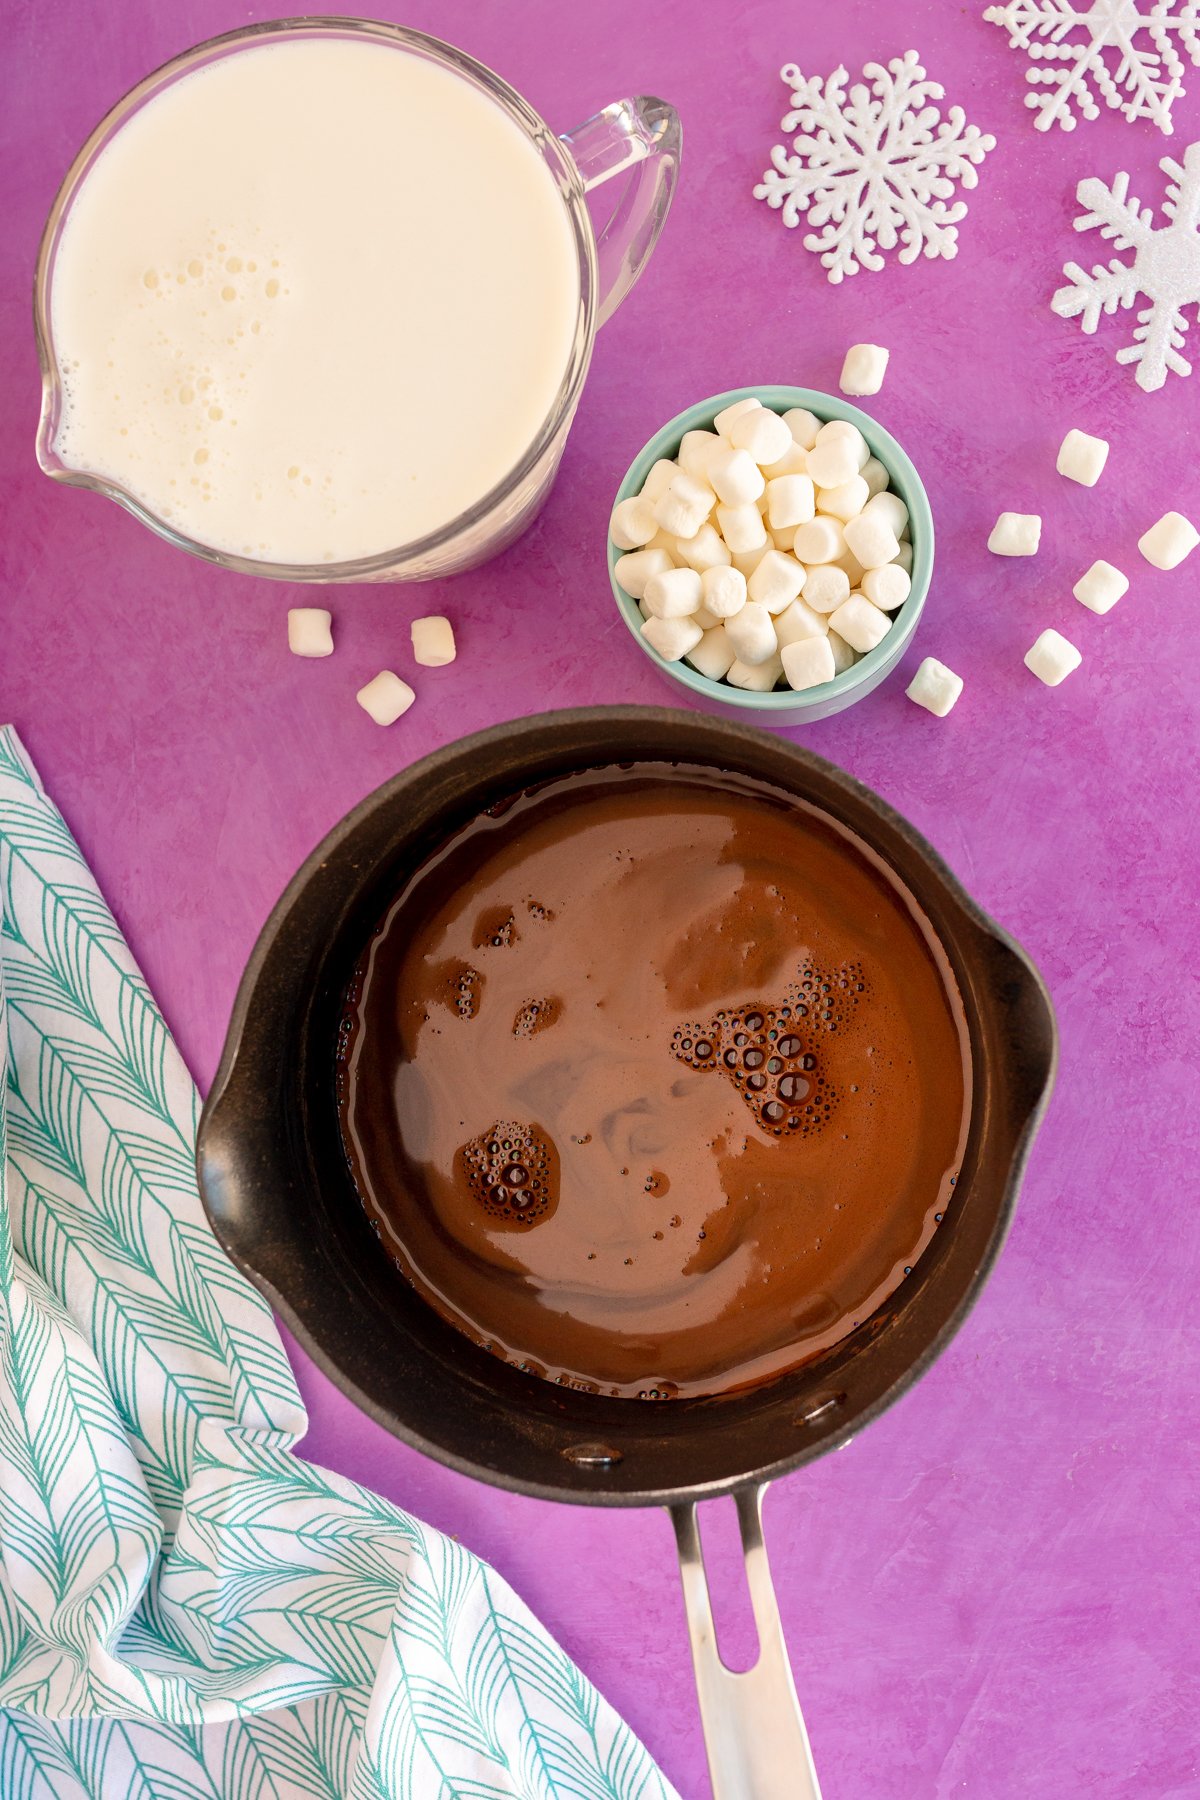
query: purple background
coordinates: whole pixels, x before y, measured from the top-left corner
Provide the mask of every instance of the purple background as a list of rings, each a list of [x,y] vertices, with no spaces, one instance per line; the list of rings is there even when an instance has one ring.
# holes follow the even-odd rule
[[[646,281],[603,333],[556,491],[531,533],[494,565],[441,586],[331,591],[339,650],[330,662],[302,663],[285,653],[286,588],[224,574],[173,552],[99,497],[55,489],[33,463],[38,376],[29,316],[29,285],[40,223],[75,149],[101,113],[146,70],[194,41],[270,12],[223,1],[7,0],[8,84],[3,160],[0,714],[15,721],[112,902],[201,1086],[211,1079],[240,969],[269,907],[301,858],[350,805],[401,765],[469,728],[569,702],[663,700],[664,690],[615,617],[602,558],[608,502],[627,462],[666,417],[706,394],[757,380],[835,387],[844,348],[864,337],[892,347],[889,382],[871,408],[908,447],[926,478],[938,523],[938,570],[918,638],[897,675],[851,713],[795,734],[883,792],[927,833],[983,904],[1027,945],[1051,983],[1063,1033],[1062,1073],[1007,1252],[972,1320],[920,1388],[844,1453],[777,1485],[767,1520],[793,1660],[827,1800],[1041,1796],[1160,1800],[1200,1794],[1195,1610],[1197,1185],[1196,650],[1200,556],[1166,576],[1138,557],[1135,538],[1168,507],[1200,519],[1195,376],[1147,396],[1111,357],[1133,320],[1106,321],[1095,340],[1048,312],[1062,263],[1107,251],[1070,230],[1076,181],[1128,168],[1143,200],[1160,200],[1158,157],[1200,136],[1200,71],[1170,139],[1112,116],[1069,134],[1039,135],[1022,103],[1024,66],[973,0],[843,0],[820,9],[772,0],[719,9],[525,0],[418,3],[386,14],[448,37],[495,67],[562,129],[628,90],[656,91],[680,106],[687,143],[679,199]],[[496,1494],[423,1461],[360,1416],[296,1353],[312,1421],[307,1454],[374,1486],[493,1560],[636,1728],[688,1800],[708,1790],[667,1518],[574,1510]],[[913,48],[998,145],[971,200],[958,258],[827,285],[816,261],[751,194],[784,113],[783,61],[817,72]],[[458,628],[458,664],[418,675],[419,703],[397,727],[380,732],[353,703],[354,689],[384,664],[407,670],[409,617],[444,608]],[[745,1659],[751,1639],[724,1502],[709,1533],[731,1650]],[[902,690],[926,652],[962,673],[967,690],[947,722],[913,708]],[[1055,475],[1056,446],[1071,425],[1111,438],[1109,469],[1092,492]],[[1047,624],[1079,644],[1084,666],[1055,692],[1038,685],[1020,658]],[[991,558],[984,540],[1002,507],[1044,513],[1043,549],[1031,562]],[[1077,605],[1070,585],[1098,554],[1128,571],[1133,589],[1106,620]]]

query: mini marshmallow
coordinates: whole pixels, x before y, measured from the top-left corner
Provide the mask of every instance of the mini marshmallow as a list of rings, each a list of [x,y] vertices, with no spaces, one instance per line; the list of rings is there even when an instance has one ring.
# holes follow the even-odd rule
[[[781,651],[787,645],[808,638],[822,638],[827,635],[828,627],[826,618],[808,606],[803,598],[798,598],[774,619],[774,624],[777,642]]]
[[[906,540],[901,543],[898,555],[892,559],[895,564],[900,567],[911,577],[913,562],[913,548],[910,541]]]
[[[781,612],[799,595],[805,584],[805,570],[793,557],[776,550],[770,550],[761,560],[748,580],[748,593],[750,601],[761,603],[771,615]]]
[[[614,508],[610,523],[610,537],[619,549],[628,551],[644,546],[654,537],[658,522],[652,504],[638,495],[619,502]]]
[[[884,464],[871,455],[860,471],[862,479],[866,481],[870,497],[874,497],[888,488],[890,479],[889,474]]]
[[[815,443],[822,423],[812,412],[802,408],[793,408],[785,412],[782,416],[795,442],[806,451],[811,449]]]
[[[677,540],[673,535],[663,530],[660,525],[655,535],[644,548],[648,550],[664,549],[673,562],[675,560]]]
[[[456,645],[452,625],[445,616],[434,615],[413,620],[410,629],[414,661],[421,666],[435,668],[449,665],[456,659]]]
[[[700,573],[709,568],[729,564],[731,560],[731,553],[712,522],[706,521],[692,538],[676,540],[676,555],[690,568]]]
[[[713,430],[728,439],[731,427],[737,419],[752,411],[761,409],[761,401],[751,395],[743,399],[733,402],[716,414],[713,420]]]
[[[1110,450],[1109,442],[1075,429],[1067,432],[1059,451],[1056,464],[1058,473],[1086,487],[1095,487],[1105,466]]]
[[[871,499],[867,484],[860,475],[855,475],[835,488],[820,489],[817,494],[818,510],[822,513],[839,519],[845,522],[861,513]]]
[[[783,673],[782,658],[777,653],[767,661],[756,665],[748,665],[737,659],[729,668],[726,677],[729,684],[747,691],[769,692],[775,688]]]
[[[724,621],[705,607],[702,601],[695,613],[688,615],[693,623],[696,624],[704,634],[722,624]]]
[[[836,674],[841,674],[854,665],[857,659],[856,652],[839,633],[829,630],[826,639],[833,655]]]
[[[1179,566],[1200,542],[1200,534],[1189,520],[1177,512],[1172,511],[1166,514],[1138,540],[1138,547],[1145,559],[1160,570],[1169,571]]]
[[[800,639],[785,646],[780,653],[785,677],[791,689],[802,691],[825,683],[833,679],[836,673],[833,653],[825,636]]]
[[[840,436],[854,443],[859,473],[870,459],[871,453],[866,441],[858,427],[848,420],[837,418],[829,421],[821,428],[827,441]]]
[[[795,474],[802,474],[806,472],[807,464],[807,453],[801,445],[792,440],[783,455],[774,462],[762,465],[764,475],[769,479]]]
[[[835,561],[834,566],[842,570],[847,576],[851,590],[859,587],[864,570],[862,566],[858,561],[848,550],[844,550],[842,554]]]
[[[725,627],[720,624],[704,633],[700,641],[686,656],[687,662],[701,674],[713,681],[721,681],[736,658]]]
[[[853,595],[829,617],[829,626],[856,650],[865,654],[877,646],[890,630],[892,622],[889,617],[860,594]]]
[[[289,610],[287,616],[288,646],[293,654],[307,658],[321,658],[332,654],[334,647],[331,628],[331,612],[317,608],[295,608]]]
[[[882,566],[895,560],[900,550],[899,542],[887,519],[872,511],[878,502],[872,502],[867,510],[847,523],[844,528],[845,544],[865,570]]]
[[[696,612],[701,603],[702,593],[701,575],[694,570],[674,568],[652,576],[646,584],[643,596],[644,608],[653,616],[661,620],[685,617]]]
[[[722,505],[733,506],[756,502],[765,490],[765,479],[753,458],[745,449],[724,447],[709,460],[709,479]]]
[[[840,432],[828,435],[828,426],[823,426],[818,434],[817,442],[807,454],[807,469],[818,488],[836,488],[858,474],[860,469],[860,462],[855,441],[846,434]]]
[[[654,505],[653,512],[658,523],[666,531],[676,537],[692,538],[707,518],[715,503],[715,495],[711,487],[680,470],[676,474],[670,485]]]
[[[1096,614],[1105,615],[1127,591],[1130,583],[1123,573],[1104,560],[1097,560],[1074,586],[1073,593],[1078,600]]]
[[[653,616],[645,620],[641,628],[641,635],[664,660],[670,662],[677,661],[692,652],[700,642],[703,632],[691,617],[675,617],[665,618]]]
[[[816,565],[808,570],[803,592],[806,604],[819,614],[830,614],[848,599],[851,591],[851,583],[847,573],[835,564]]]
[[[356,700],[374,721],[381,726],[391,725],[411,707],[416,697],[413,689],[393,672],[384,669],[356,693]]]
[[[771,479],[767,484],[768,521],[772,531],[794,528],[813,519],[816,510],[815,487],[808,474],[795,473]]]
[[[760,664],[775,656],[778,646],[775,628],[770,614],[762,604],[749,599],[741,610],[726,622],[725,631],[738,661],[750,666]]]
[[[737,416],[728,432],[729,441],[736,447],[744,450],[760,465],[772,463],[786,454],[794,441],[789,427],[779,415],[769,408],[759,407]]]
[[[694,478],[704,483],[708,483],[708,465],[714,452],[725,447],[722,439],[714,431],[700,430],[690,430],[683,435],[676,458],[679,467]]]
[[[800,525],[796,532],[793,547],[797,559],[806,565],[815,565],[835,562],[847,547],[841,522],[824,515],[819,515],[811,521]]]
[[[763,543],[747,552],[734,552],[732,566],[748,580],[761,560],[773,546],[769,537],[764,536]]]
[[[885,612],[893,612],[905,603],[911,590],[910,576],[895,562],[863,572],[860,591],[875,605]]]
[[[987,548],[995,554],[1007,556],[1029,556],[1035,554],[1039,547],[1042,523],[1040,515],[1026,515],[1010,512],[1002,512],[988,539]]]
[[[935,658],[925,657],[906,690],[907,697],[936,716],[945,717],[951,711],[963,689],[963,680]]]
[[[871,344],[855,344],[847,352],[843,363],[839,384],[842,392],[849,396],[869,396],[877,394],[881,390],[888,365],[890,352],[886,348]]]
[[[667,458],[660,458],[652,466],[643,483],[639,497],[652,506],[663,495],[679,471],[677,463]]]
[[[895,492],[885,491],[870,498],[863,510],[886,520],[898,541],[903,539],[909,528],[909,512],[903,500]]]
[[[673,567],[672,556],[664,549],[645,548],[641,550],[625,553],[615,561],[614,574],[619,586],[632,598],[639,600],[643,597],[648,580],[653,576],[664,572]]]
[[[1082,662],[1082,656],[1078,649],[1054,629],[1050,628],[1042,632],[1024,658],[1025,665],[1045,684],[1053,687],[1058,685]]]
[[[767,533],[762,517],[753,501],[742,505],[730,506],[718,505],[716,513],[717,523],[726,544],[736,559],[739,553],[751,552],[763,548],[767,542]]]

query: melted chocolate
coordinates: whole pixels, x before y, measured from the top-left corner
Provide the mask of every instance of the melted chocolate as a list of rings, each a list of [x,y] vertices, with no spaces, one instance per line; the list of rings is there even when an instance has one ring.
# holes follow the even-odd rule
[[[539,1375],[606,1394],[654,1398],[717,1393],[768,1379],[837,1342],[880,1306],[916,1264],[946,1207],[965,1144],[970,1088],[967,1034],[946,956],[906,891],[861,843],[791,797],[746,779],[682,766],[638,765],[572,775],[510,800],[461,829],[400,892],[365,952],[346,1000],[337,1077],[343,1136],[355,1182],[383,1243],[413,1287],[475,1342]]]

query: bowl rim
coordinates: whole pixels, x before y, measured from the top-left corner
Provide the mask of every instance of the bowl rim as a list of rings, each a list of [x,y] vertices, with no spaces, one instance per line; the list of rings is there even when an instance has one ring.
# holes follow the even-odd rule
[[[933,517],[925,485],[910,456],[885,426],[842,397],[820,390],[783,384],[751,384],[697,401],[665,423],[646,443],[628,467],[614,497],[613,506],[638,493],[654,461],[674,455],[685,432],[710,426],[717,412],[743,398],[755,398],[777,412],[803,407],[824,420],[843,419],[857,426],[887,469],[890,477],[900,476],[908,491],[903,496],[914,524],[912,590],[893,618],[893,629],[902,633],[899,653],[890,631],[880,644],[831,681],[809,689],[779,688],[756,694],[703,675],[682,660],[668,663],[643,638],[637,602],[620,587],[614,569],[623,553],[606,533],[607,562],[611,588],[620,615],[633,638],[658,671],[700,697],[762,718],[768,724],[774,714],[841,701],[840,709],[867,695],[889,670],[879,673],[882,664],[902,653],[918,624],[933,576],[935,541]]]

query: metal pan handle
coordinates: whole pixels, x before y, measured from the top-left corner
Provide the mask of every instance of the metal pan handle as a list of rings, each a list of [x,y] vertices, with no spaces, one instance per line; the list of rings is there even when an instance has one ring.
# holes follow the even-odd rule
[[[695,1676],[714,1800],[821,1800],[819,1786],[793,1680],[762,1532],[763,1484],[737,1493],[736,1499],[745,1565],[759,1642],[757,1663],[744,1672],[732,1672],[720,1660],[694,1502],[669,1508],[675,1530]]]

